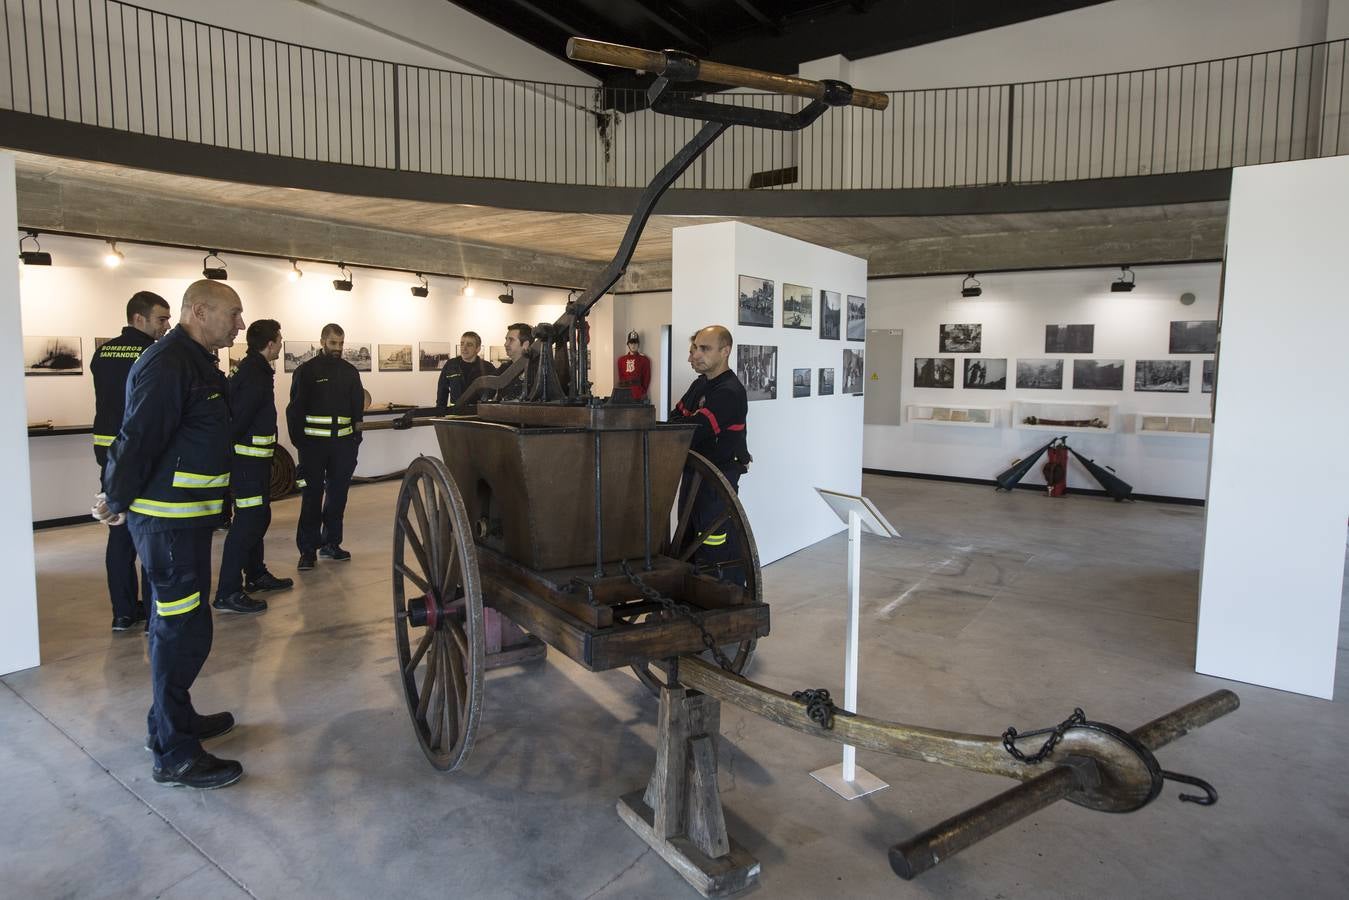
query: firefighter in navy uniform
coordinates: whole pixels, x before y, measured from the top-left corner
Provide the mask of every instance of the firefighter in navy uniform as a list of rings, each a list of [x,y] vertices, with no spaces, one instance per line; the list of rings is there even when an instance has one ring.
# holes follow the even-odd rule
[[[153,699],[147,719],[147,746],[154,754],[153,778],[157,783],[206,789],[231,785],[243,775],[237,761],[219,759],[204,750],[201,741],[230,731],[235,721],[229,712],[202,716],[194,710],[189,691],[211,650],[212,615],[203,598],[210,596],[212,535],[221,518],[223,496],[230,479],[231,428],[225,376],[218,367],[212,351],[230,346],[242,326],[242,305],[235,291],[218,281],[199,280],[184,293],[179,325],[142,354],[128,375],[126,413],[109,455],[104,492],[96,495],[93,515],[110,526],[128,526],[153,589],[154,604],[148,636]]]
[[[343,535],[343,519],[351,478],[354,473],[361,436],[357,427],[363,416],[364,398],[359,372],[341,357],[345,333],[338,324],[327,324],[321,331],[322,352],[295,369],[286,414],[289,435],[299,454],[298,472],[304,483],[296,538],[300,556],[298,570],[313,569],[316,555],[338,561],[351,560],[351,554],[340,546]]]
[[[228,381],[233,434],[231,485],[236,510],[224,544],[217,593],[212,605],[219,610],[252,614],[266,610],[266,602],[249,595],[292,588],[293,579],[276,577],[267,570],[264,559],[264,537],[270,523],[271,464],[277,437],[273,363],[279,356],[283,343],[280,324],[271,318],[253,321],[246,332],[247,352]]]
[[[441,416],[451,407],[457,404],[465,389],[479,377],[497,374],[497,369],[479,354],[481,347],[481,337],[475,332],[469,331],[462,334],[459,346],[459,355],[448,360],[441,370],[437,385],[436,408]]]
[[[705,457],[718,468],[738,494],[738,483],[752,459],[747,449],[746,424],[748,405],[746,390],[735,372],[728,367],[733,342],[730,332],[722,326],[712,325],[702,329],[690,339],[689,363],[699,375],[670,414],[669,421],[697,424],[690,450]],[[693,556],[699,566],[716,566],[740,557],[738,536],[728,521],[717,533],[708,533]],[[724,504],[709,484],[704,483],[694,501],[690,525],[693,535],[703,534],[722,516]],[[739,567],[719,568],[720,577],[744,586],[747,574]],[[686,468],[681,484],[679,505],[681,509],[692,478],[691,472]]]
[[[94,453],[99,466],[101,486],[106,470],[108,451],[120,429],[125,408],[126,384],[131,367],[144,351],[167,332],[171,314],[167,301],[156,293],[141,291],[133,295],[126,307],[127,325],[119,336],[108,341],[95,352],[90,364],[95,394],[95,412],[93,428]],[[135,569],[136,553],[130,531],[124,527],[109,528],[105,556],[108,587],[113,610],[112,631],[126,631],[145,619],[147,607],[151,599],[150,585],[142,570],[139,588]]]

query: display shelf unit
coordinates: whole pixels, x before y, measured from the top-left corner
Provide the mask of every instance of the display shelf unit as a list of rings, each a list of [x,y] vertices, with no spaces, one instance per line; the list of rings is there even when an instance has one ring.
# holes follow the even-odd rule
[[[909,404],[906,411],[907,421],[917,423],[969,427],[996,427],[999,408],[982,406]]]
[[[1211,418],[1206,415],[1182,415],[1151,413],[1138,413],[1135,417],[1135,432],[1140,435],[1197,438],[1207,438],[1211,436],[1212,426]]]
[[[1117,404],[1037,401],[1015,401],[1012,405],[1012,425],[1016,429],[1050,431],[1064,433],[1114,433],[1119,429]],[[1103,423],[1101,427],[1093,425],[1074,425],[1027,423],[1027,419],[1084,422],[1095,420]]]

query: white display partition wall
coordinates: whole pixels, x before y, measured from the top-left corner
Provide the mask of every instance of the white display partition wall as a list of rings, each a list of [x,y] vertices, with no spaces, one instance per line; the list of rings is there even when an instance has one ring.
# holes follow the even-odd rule
[[[6,584],[0,600],[0,675],[38,665],[40,661],[29,473],[29,450],[26,435],[22,341],[23,329],[19,298],[19,268],[15,252],[0,253],[0,357],[9,360],[0,372],[0,469],[8,476],[4,503],[0,505],[0,546],[6,547]],[[16,235],[17,221],[14,156],[0,152],[0,234]]]
[[[1349,410],[1343,388],[1349,318],[1343,258],[1349,241],[1349,156],[1236,169],[1229,211],[1221,341],[1199,609],[1196,666],[1198,672],[1329,699],[1333,696],[1349,511]],[[1272,374],[1286,369],[1294,384]]]
[[[777,398],[750,402],[747,426],[748,446],[755,461],[740,482],[739,493],[755,535],[761,563],[769,563],[840,531],[841,523],[815,493],[816,486],[850,494],[861,493],[863,396],[843,394],[843,350],[861,351],[865,343],[846,340],[846,296],[867,296],[867,261],[737,222],[675,228],[673,234],[672,371],[671,396],[677,401],[695,377],[686,362],[689,336],[708,324],[723,324],[733,333],[735,344],[777,346]],[[738,275],[774,280],[774,326],[768,327],[737,325]],[[782,287],[787,282],[812,289],[812,328],[806,331],[782,327]],[[820,290],[836,291],[842,299],[841,339],[828,341],[819,337]],[[811,368],[811,396],[792,398],[792,368]],[[834,368],[834,395],[818,396],[819,368]],[[735,369],[738,349],[732,350],[730,363]]]

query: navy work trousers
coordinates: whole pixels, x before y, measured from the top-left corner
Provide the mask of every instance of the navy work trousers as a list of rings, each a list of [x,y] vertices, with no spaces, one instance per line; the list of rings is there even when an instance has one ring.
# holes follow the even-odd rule
[[[212,572],[211,555],[212,526],[186,528],[148,533],[129,525],[137,549],[152,587],[154,600],[149,629],[149,650],[153,700],[146,721],[157,768],[172,769],[195,758],[204,750],[197,736],[201,718],[192,705],[190,690],[209,653],[212,643],[213,629],[209,599]]]
[[[343,536],[343,519],[351,479],[357,463],[357,442],[349,437],[311,438],[299,451],[299,473],[305,484],[302,490],[302,503],[297,529],[296,541],[301,554],[315,553],[319,547],[341,543]]]
[[[105,555],[105,565],[108,588],[114,617],[137,618],[138,593],[148,616],[151,596],[150,584],[142,567],[139,585],[136,570],[137,553],[128,526],[108,527]],[[100,485],[106,468],[106,461],[100,463]]]
[[[718,523],[728,511],[721,495],[705,478],[695,498],[685,542],[711,529],[693,556],[695,564],[726,581],[746,586],[746,568],[733,562],[743,559],[740,535],[732,520],[728,517]],[[683,508],[693,475],[691,469],[685,469],[681,482],[679,497],[679,509]],[[742,470],[736,466],[720,470],[738,494],[738,483]]]
[[[258,578],[266,571],[264,559],[264,538],[271,521],[270,496],[271,468],[270,459],[244,461],[236,459],[231,475],[231,487],[234,497],[234,514],[223,548],[217,595],[223,597],[243,590],[244,580]]]

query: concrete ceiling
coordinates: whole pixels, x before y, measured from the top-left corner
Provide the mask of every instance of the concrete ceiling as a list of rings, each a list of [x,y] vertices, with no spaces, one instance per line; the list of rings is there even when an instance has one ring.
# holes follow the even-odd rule
[[[329,261],[569,287],[586,285],[615,252],[629,218],[618,215],[540,212],[377,198],[236,183],[18,152],[19,221],[25,227],[130,240],[152,241]],[[1210,260],[1221,256],[1226,218],[1225,201],[1093,210],[948,216],[776,218],[742,217],[740,221],[868,259],[871,277],[967,271]],[[665,290],[670,286],[671,233],[675,227],[720,221],[729,217],[652,216],[618,290]]]

